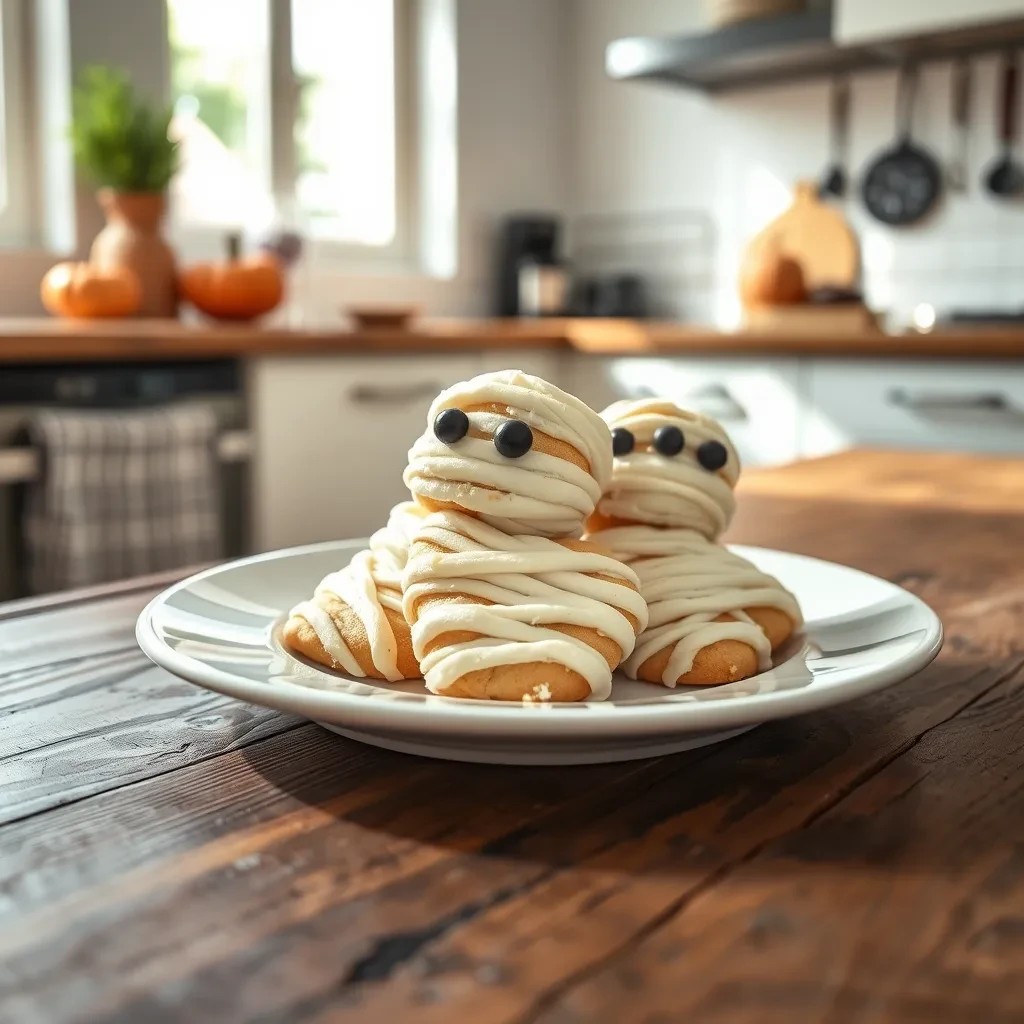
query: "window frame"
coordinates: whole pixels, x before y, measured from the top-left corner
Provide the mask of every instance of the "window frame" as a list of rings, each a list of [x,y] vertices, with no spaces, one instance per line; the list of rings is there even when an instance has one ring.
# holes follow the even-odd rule
[[[2,141],[5,187],[0,208],[0,247],[23,248],[35,243],[36,213],[34,178],[32,172],[34,149],[37,143],[29,114],[30,104],[29,61],[30,43],[28,11],[25,0],[0,0],[0,99],[0,137]]]
[[[360,271],[403,270],[414,268],[418,243],[417,172],[419,164],[419,149],[416,87],[419,80],[418,53],[418,0],[392,0],[394,7],[395,234],[390,243],[375,244],[317,238],[307,234],[303,239],[308,256],[335,269]],[[294,203],[295,165],[296,149],[294,131],[298,110],[299,88],[292,61],[292,0],[266,0],[266,13],[269,20],[269,60],[264,72],[268,90],[268,150],[265,160],[269,179],[266,183],[278,209],[286,210]],[[178,237],[210,245],[232,225],[201,224],[176,221],[173,226]]]

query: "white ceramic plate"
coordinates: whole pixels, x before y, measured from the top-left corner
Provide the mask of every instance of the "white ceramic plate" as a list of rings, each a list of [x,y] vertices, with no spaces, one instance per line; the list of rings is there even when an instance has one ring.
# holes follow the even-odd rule
[[[718,687],[669,689],[616,677],[610,701],[554,705],[520,705],[468,701],[429,695],[421,682],[382,686],[328,671],[289,654],[281,644],[280,631],[287,610],[308,595],[323,576],[343,565],[365,542],[348,540],[251,557],[206,570],[167,589],[147,606],[136,625],[139,645],[156,664],[199,685],[239,699],[307,717],[343,735],[385,748],[447,759],[508,764],[574,764],[636,759],[684,750],[725,739],[764,722],[835,705],[901,681],[930,663],[941,647],[942,631],[938,618],[924,603],[898,586],[856,570],[820,560],[763,549],[736,547],[736,551],[779,579],[798,596],[807,621],[804,633],[778,652],[773,669],[754,678]]]

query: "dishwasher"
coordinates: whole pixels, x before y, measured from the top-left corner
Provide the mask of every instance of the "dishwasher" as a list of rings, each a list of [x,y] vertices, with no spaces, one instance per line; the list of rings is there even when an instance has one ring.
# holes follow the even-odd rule
[[[48,363],[7,365],[0,369],[0,601],[25,596],[28,590],[22,520],[27,487],[41,471],[39,455],[28,443],[28,425],[33,413],[47,408],[136,410],[183,402],[202,402],[214,410],[219,430],[217,450],[222,466],[220,477],[225,554],[232,557],[247,553],[250,541],[248,460],[250,439],[241,365],[235,360],[190,361],[59,364]]]

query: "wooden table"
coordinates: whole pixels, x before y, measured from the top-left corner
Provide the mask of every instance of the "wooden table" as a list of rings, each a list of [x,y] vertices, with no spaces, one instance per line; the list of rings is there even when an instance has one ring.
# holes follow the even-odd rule
[[[177,1021],[700,1022],[1021,1022],[1024,1008],[1024,462],[954,456],[857,453],[749,476],[732,537],[840,560],[885,576],[917,592],[942,614],[948,638],[940,659],[912,681],[841,708],[767,726],[720,746],[642,763],[568,769],[509,769],[430,762],[364,747],[302,722],[201,691],[148,665],[133,643],[132,622],[154,591],[153,583],[43,607],[15,606],[0,614],[0,962],[0,1021]]]

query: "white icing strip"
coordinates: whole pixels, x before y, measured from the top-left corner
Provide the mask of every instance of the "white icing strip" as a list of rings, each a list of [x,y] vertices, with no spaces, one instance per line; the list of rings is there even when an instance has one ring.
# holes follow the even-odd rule
[[[598,505],[598,511],[605,516],[625,521],[698,530],[709,539],[717,538],[729,524],[735,510],[734,487],[740,471],[739,459],[725,430],[714,420],[679,408],[663,400],[644,399],[614,403],[601,413],[610,428],[622,427],[634,434],[634,453],[614,459],[611,483]],[[676,426],[682,431],[685,443],[683,451],[673,457],[646,450],[652,445],[654,432],[663,426]],[[728,455],[726,465],[716,473],[706,470],[697,461],[696,452],[701,444],[711,439],[725,445]]]
[[[397,664],[398,644],[384,610],[402,611],[401,580],[412,535],[422,520],[422,511],[412,502],[403,502],[392,509],[387,525],[371,536],[369,548],[356,554],[344,569],[326,576],[317,587],[312,599],[301,603],[291,610],[291,614],[305,619],[313,628],[323,647],[341,669],[351,675],[363,677],[364,673],[336,623],[325,608],[336,598],[348,605],[359,618],[368,638],[372,663],[383,678],[393,682],[404,678]]]
[[[614,559],[600,552],[576,551],[547,538],[510,535],[461,512],[442,512],[425,519],[415,539],[445,548],[446,553],[423,551],[409,559],[403,578],[405,616],[412,624],[413,650],[421,662],[428,690],[442,694],[467,672],[488,668],[542,662],[554,662],[582,675],[591,688],[591,699],[605,699],[610,692],[611,672],[605,659],[585,642],[548,627],[558,624],[574,624],[594,629],[613,640],[627,656],[633,648],[636,636],[625,612],[635,617],[643,629],[647,620],[646,603],[633,588],[586,575],[597,572],[638,585],[637,575]],[[477,639],[436,649],[428,655],[426,649],[440,634],[462,630],[482,635]],[[422,602],[426,598],[447,594],[465,594],[494,604]]]
[[[291,610],[290,615],[303,618],[312,626],[325,650],[339,667],[348,674],[362,678],[365,674],[327,610],[315,598],[299,604]]]
[[[734,639],[749,645],[757,654],[761,672],[771,666],[771,646],[763,631],[746,613],[752,607],[771,607],[785,613],[797,626],[803,621],[796,599],[776,581],[746,560],[709,540],[695,530],[629,526],[601,531],[590,538],[607,547],[636,571],[649,611],[649,623],[623,667],[630,678],[636,678],[639,668],[647,659],[668,647],[673,647],[662,681],[669,686],[692,668],[697,652],[721,639]],[[735,621],[713,622],[721,614],[731,615]]]
[[[601,418],[582,402],[545,381],[517,370],[482,375],[444,390],[430,406],[425,431],[411,449],[404,479],[414,495],[452,504],[480,515],[485,521],[509,533],[525,533],[552,536],[578,535],[584,519],[592,512],[611,473],[611,443],[608,430]],[[571,445],[589,461],[589,472],[564,459],[532,450],[516,460],[500,456],[490,437],[509,418],[521,419],[535,430]],[[486,438],[466,437],[448,446],[437,439],[432,429],[436,416],[446,408],[466,409],[479,405],[496,405],[508,411],[506,416],[483,410],[468,413],[471,429],[486,434]]]

